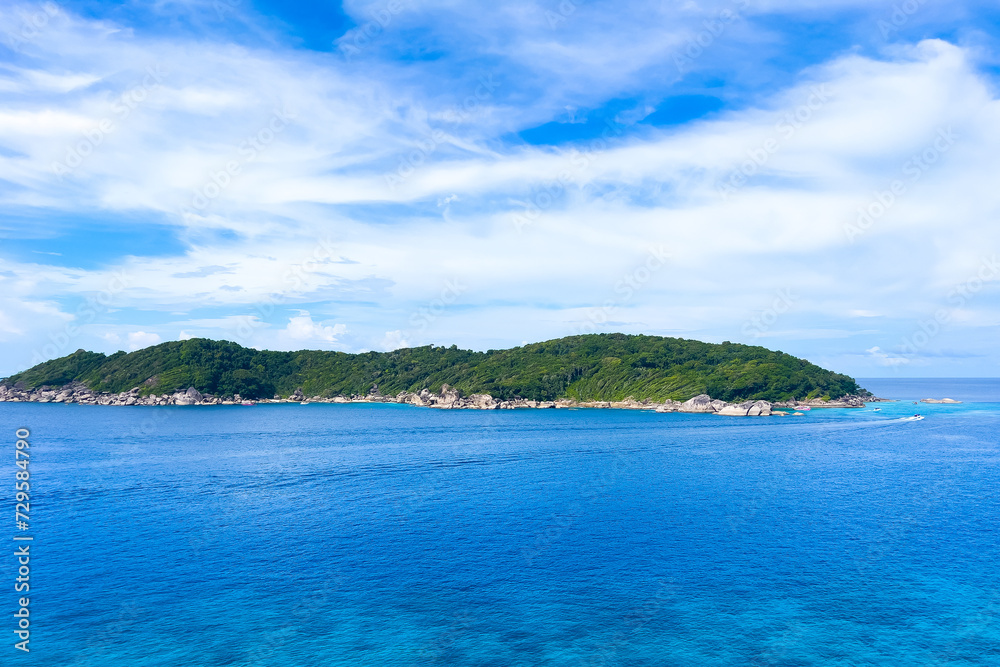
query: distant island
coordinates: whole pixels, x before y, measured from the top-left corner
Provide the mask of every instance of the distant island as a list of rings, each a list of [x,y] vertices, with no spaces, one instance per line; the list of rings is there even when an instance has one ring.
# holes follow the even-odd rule
[[[848,376],[832,372],[793,356],[761,347],[727,342],[716,344],[677,338],[619,334],[594,334],[567,337],[503,350],[474,351],[432,346],[353,354],[330,351],[281,352],[251,349],[232,342],[199,338],[165,343],[129,353],[119,352],[109,355],[81,350],[37,365],[0,381],[0,401],[63,402],[114,405],[152,405],[229,404],[243,401],[314,402],[394,402],[439,408],[612,407],[742,415],[768,415],[775,406],[860,407],[873,397]]]

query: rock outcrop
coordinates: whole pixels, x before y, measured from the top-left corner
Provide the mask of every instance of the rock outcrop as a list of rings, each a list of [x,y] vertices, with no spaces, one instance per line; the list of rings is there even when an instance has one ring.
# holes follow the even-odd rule
[[[663,413],[675,412],[713,414],[728,416],[770,416],[774,407],[791,407],[804,404],[813,407],[863,407],[865,397],[844,397],[836,401],[820,401],[772,403],[765,401],[746,401],[732,405],[703,394],[683,402],[669,400],[659,403],[647,399],[637,400],[631,396],[619,401],[577,401],[573,399],[560,399],[553,401],[539,401],[521,398],[501,399],[485,394],[462,395],[457,389],[444,384],[439,392],[435,393],[426,388],[416,393],[403,391],[394,396],[383,396],[375,385],[367,395],[323,397],[314,396],[307,401],[318,403],[345,403],[366,402],[395,403],[440,409],[475,409],[479,410],[597,408],[639,410],[647,410]],[[122,393],[95,392],[78,381],[61,387],[40,387],[29,390],[20,383],[12,386],[0,383],[0,402],[75,403],[89,405],[152,406],[238,405],[242,399],[238,394],[231,397],[218,397],[202,393],[194,387],[168,395],[141,395],[140,386]],[[260,403],[300,403],[307,400],[300,387],[287,398],[263,399]],[[924,402],[958,403],[949,399],[925,399]]]
[[[719,400],[715,400],[706,394],[701,394],[682,403],[678,409],[679,412],[690,413],[716,413],[727,405],[724,401]]]
[[[771,405],[768,401],[748,401],[737,404],[726,405],[715,414],[726,416],[771,416],[772,412]]]
[[[867,402],[881,402],[885,400],[869,396],[856,396],[850,395],[831,400],[815,399],[798,401],[794,400],[772,403],[773,407],[788,408],[794,408],[798,406],[807,406],[811,408],[863,408]]]

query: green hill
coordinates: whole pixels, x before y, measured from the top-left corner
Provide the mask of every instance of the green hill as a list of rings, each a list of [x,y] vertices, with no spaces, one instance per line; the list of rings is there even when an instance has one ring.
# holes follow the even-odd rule
[[[5,385],[20,383],[26,388],[63,385],[79,380],[95,391],[121,392],[139,386],[143,395],[171,393],[192,386],[206,394],[259,398],[290,395],[299,387],[306,396],[367,395],[376,384],[382,394],[393,395],[401,391],[417,392],[425,388],[437,393],[444,382],[466,394],[485,393],[502,400],[517,397],[535,400],[573,399],[611,401],[633,396],[636,400],[685,400],[702,393],[727,401],[760,399],[772,401],[845,396],[864,392],[852,378],[832,372],[782,352],[734,343],[711,344],[685,339],[619,334],[595,334],[562,338],[511,349],[480,352],[432,346],[355,354],[327,351],[278,352],[249,349],[232,342],[197,339],[165,343],[133,352],[108,355],[82,351],[43,363],[6,379]]]

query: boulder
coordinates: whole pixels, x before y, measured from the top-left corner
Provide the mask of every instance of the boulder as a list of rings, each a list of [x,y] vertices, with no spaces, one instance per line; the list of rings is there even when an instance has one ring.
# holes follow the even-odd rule
[[[701,394],[690,399],[681,404],[678,411],[688,413],[714,413],[725,406],[724,402],[718,401],[714,401],[706,394]],[[717,405],[717,403],[722,403],[722,405]]]
[[[193,402],[198,402],[202,400],[203,396],[197,389],[192,386],[187,389],[185,393],[186,398],[190,399]],[[138,393],[138,389],[135,389],[136,393]]]
[[[171,404],[181,406],[194,405],[195,401],[189,398],[184,394],[179,393],[172,396],[170,402]]]
[[[460,399],[460,392],[446,384],[443,384],[441,390],[438,403],[452,407]]]
[[[630,396],[620,401],[611,402],[611,407],[617,409],[644,409],[654,407],[645,402],[640,402],[635,400],[634,397]]]
[[[727,416],[769,416],[772,414],[771,409],[771,404],[766,401],[746,401],[741,403],[728,405],[719,410],[716,414]]]
[[[490,410],[498,408],[498,402],[491,396],[487,394],[473,394],[468,397],[466,407],[473,409]]]

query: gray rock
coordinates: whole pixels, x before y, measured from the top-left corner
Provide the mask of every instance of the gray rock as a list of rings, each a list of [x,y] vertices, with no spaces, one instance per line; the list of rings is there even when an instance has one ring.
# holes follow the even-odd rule
[[[497,409],[499,403],[491,396],[487,394],[473,394],[468,397],[466,407],[473,409],[490,410]]]
[[[711,397],[706,394],[701,394],[690,399],[681,404],[678,411],[688,413],[714,413],[726,405],[722,401],[715,402]],[[722,406],[717,406],[716,403],[722,403]]]
[[[771,416],[771,404],[766,401],[746,401],[741,403],[728,405],[717,411],[717,414],[725,416]]]

